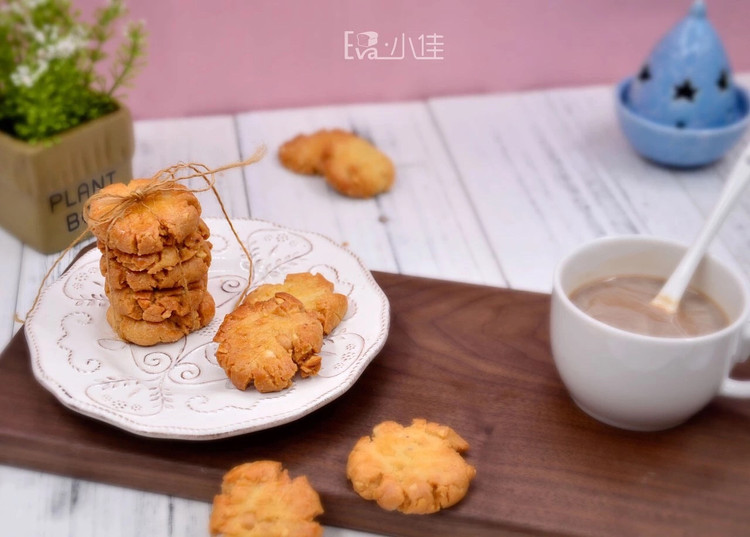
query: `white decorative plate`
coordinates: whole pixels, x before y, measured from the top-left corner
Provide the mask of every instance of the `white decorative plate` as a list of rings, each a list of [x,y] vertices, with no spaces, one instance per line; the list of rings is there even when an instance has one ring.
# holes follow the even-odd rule
[[[305,379],[296,377],[291,388],[276,393],[262,394],[253,389],[236,390],[215,360],[213,337],[225,315],[233,309],[247,281],[247,262],[226,221],[219,219],[205,219],[211,229],[212,257],[208,287],[216,303],[216,316],[208,326],[172,344],[142,347],[122,342],[104,319],[108,305],[99,268],[100,251],[94,249],[86,253],[58,280],[45,289],[25,326],[35,377],[66,406],[78,412],[143,436],[196,440],[221,438],[268,428],[295,420],[334,400],[350,388],[384,344],[388,333],[390,316],[388,300],[360,260],[351,253],[322,235],[286,229],[268,222],[236,219],[233,223],[252,256],[254,264],[253,285],[282,282],[287,273],[308,271],[321,274],[334,283],[335,290],[348,296],[348,312],[339,326],[325,339],[321,354],[323,360],[319,375]]]

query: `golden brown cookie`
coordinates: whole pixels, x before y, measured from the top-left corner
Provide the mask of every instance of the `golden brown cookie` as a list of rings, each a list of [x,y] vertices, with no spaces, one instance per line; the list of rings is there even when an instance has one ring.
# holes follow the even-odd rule
[[[153,181],[149,179],[136,179],[127,184],[115,183],[104,188],[90,198],[88,208],[88,222],[94,235],[105,244],[107,248],[133,254],[142,255],[158,252],[169,246],[183,243],[188,236],[199,228],[201,208],[197,199],[185,186],[178,183],[171,183],[170,190],[154,192],[122,208],[122,200],[139,192]],[[118,216],[110,221],[109,218],[114,210]]]
[[[107,311],[107,320],[117,335],[126,341],[143,346],[149,346],[161,343],[170,343],[178,340],[189,333],[204,327],[211,321],[215,313],[215,303],[210,293],[205,293],[202,301],[197,310],[191,312],[187,315],[182,317],[174,315],[168,319],[160,322],[150,322],[142,320],[137,320],[118,314],[111,306]]]
[[[255,289],[245,298],[244,303],[253,303],[267,300],[279,292],[289,293],[302,302],[305,309],[317,314],[323,326],[324,334],[329,334],[341,321],[347,310],[347,296],[334,292],[334,285],[320,274],[303,273],[287,274],[283,284],[264,284]]]
[[[175,315],[183,318],[199,308],[207,291],[207,274],[202,280],[185,286],[157,290],[135,291],[131,289],[109,290],[108,295],[112,309],[120,315],[126,316],[136,320],[141,320],[158,323]]]
[[[312,487],[305,476],[299,476],[292,480],[279,462],[271,461],[259,461],[236,466],[226,473],[222,482],[221,493],[215,496],[210,519],[210,534],[215,537],[320,537],[323,533],[323,528],[313,519],[324,512],[318,494]]]
[[[376,501],[385,510],[397,510],[409,514],[428,514],[453,505],[464,497],[476,472],[475,468],[467,463],[460,454],[469,449],[468,443],[449,427],[415,418],[408,428],[391,421],[384,422],[374,427],[372,437],[362,437],[355,445],[349,456],[347,464],[347,475],[357,493],[365,499]]]
[[[244,390],[252,383],[259,392],[274,392],[289,387],[298,369],[303,377],[314,375],[319,371],[321,360],[319,354],[323,341],[323,327],[315,314],[305,310],[301,302],[288,293],[276,293],[274,297],[262,302],[243,304],[225,317],[214,339],[219,345],[216,351],[216,359],[237,388]]]
[[[210,242],[206,240],[210,234],[208,226],[200,219],[198,229],[187,236],[183,243],[167,246],[158,252],[141,255],[123,252],[119,250],[108,248],[103,240],[97,241],[97,245],[104,257],[116,261],[126,269],[134,272],[147,271],[154,273],[171,268],[181,263],[189,260],[196,255],[205,256],[209,253],[212,246]]]
[[[389,158],[366,140],[353,136],[339,139],[329,145],[323,158],[323,174],[327,182],[337,191],[347,196],[359,198],[368,198],[389,190],[394,182],[395,172],[394,166]]]
[[[279,149],[278,156],[283,166],[292,171],[303,174],[318,174],[323,172],[323,159],[331,143],[339,139],[354,136],[350,133],[339,129],[321,130],[309,135],[299,135],[283,144]]]
[[[120,290],[128,288],[137,291],[160,289],[185,286],[202,280],[208,272],[211,261],[210,248],[205,251],[200,251],[191,258],[172,267],[153,272],[147,270],[139,271],[128,270],[119,263],[113,260],[108,260],[103,256],[100,260],[100,270],[105,277],[108,289]]]

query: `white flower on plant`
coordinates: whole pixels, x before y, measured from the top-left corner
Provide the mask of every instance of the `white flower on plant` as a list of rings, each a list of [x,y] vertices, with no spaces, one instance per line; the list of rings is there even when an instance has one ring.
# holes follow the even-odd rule
[[[45,59],[40,59],[37,66],[35,73],[36,80],[40,77],[48,70],[49,66],[49,62]]]
[[[33,86],[42,75],[46,72],[49,67],[49,62],[45,59],[41,59],[33,69],[31,66],[25,64],[17,66],[14,72],[10,76],[11,82],[17,87],[25,87],[29,88]]]
[[[31,18],[28,14],[24,13],[22,15],[24,19],[22,27],[23,31],[34,39],[37,43],[44,43],[46,39],[44,28],[40,29],[36,26]]]
[[[51,42],[55,42],[59,40],[60,38],[60,32],[61,28],[58,26],[51,26],[48,32],[46,32],[48,36],[48,40]]]
[[[73,32],[57,40],[50,42],[49,45],[40,51],[40,57],[43,59],[64,59],[70,57],[80,50],[84,48],[88,45],[88,41],[79,33],[73,33]]]
[[[47,39],[44,31],[39,30],[32,26],[28,26],[27,31],[33,38],[37,42],[41,44],[45,43]]]
[[[55,26],[46,24],[40,29],[44,36],[43,40],[38,40],[38,42],[43,43],[47,41],[55,41],[59,39],[59,30],[60,30],[59,26]]]
[[[34,77],[30,67],[26,65],[19,65],[11,75],[10,74],[11,81],[15,86],[20,87],[29,87],[33,86],[36,81]]]

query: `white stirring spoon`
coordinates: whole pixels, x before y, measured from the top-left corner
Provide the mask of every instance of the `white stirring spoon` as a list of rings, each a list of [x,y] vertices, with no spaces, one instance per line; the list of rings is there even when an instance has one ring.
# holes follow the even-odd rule
[[[750,180],[750,144],[743,152],[731,172],[717,202],[697,238],[685,253],[677,266],[657,295],[651,302],[652,306],[658,307],[669,313],[675,313],[679,306],[680,301],[698,265],[705,253],[711,241],[723,223]]]

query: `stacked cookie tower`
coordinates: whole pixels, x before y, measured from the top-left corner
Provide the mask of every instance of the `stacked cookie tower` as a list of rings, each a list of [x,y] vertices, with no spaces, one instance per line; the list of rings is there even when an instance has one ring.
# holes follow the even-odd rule
[[[200,216],[201,208],[197,198],[182,185],[175,182],[167,183],[144,179],[136,179],[127,184],[116,183],[108,186],[91,198],[85,216],[102,254],[100,269],[105,278],[105,291],[110,301],[106,319],[117,334],[126,341],[145,346],[176,341],[185,335],[206,326],[214,316],[216,304],[207,290],[208,272],[211,260],[211,243],[207,241],[210,232]]]

